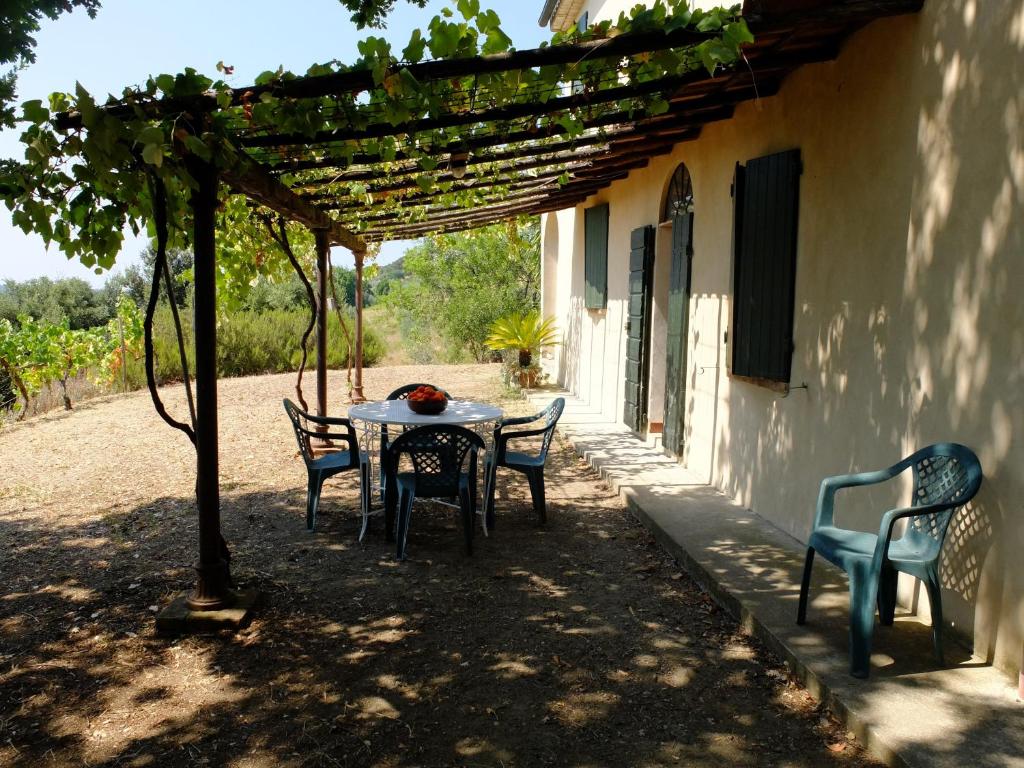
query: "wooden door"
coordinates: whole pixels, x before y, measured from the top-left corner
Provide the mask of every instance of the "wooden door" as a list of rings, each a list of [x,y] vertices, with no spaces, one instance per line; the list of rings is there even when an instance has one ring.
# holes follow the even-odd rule
[[[626,328],[627,336],[625,383],[624,423],[632,430],[640,432],[646,430],[648,413],[649,333],[651,310],[651,291],[654,250],[654,229],[651,225],[635,229],[631,234]]]
[[[672,239],[668,313],[666,376],[663,441],[664,447],[675,455],[680,456],[684,447],[688,324],[692,250],[692,232],[693,214],[681,209],[672,219]]]

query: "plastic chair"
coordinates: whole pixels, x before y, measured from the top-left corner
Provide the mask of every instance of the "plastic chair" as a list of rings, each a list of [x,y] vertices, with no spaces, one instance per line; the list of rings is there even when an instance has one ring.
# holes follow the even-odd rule
[[[410,394],[418,388],[422,386],[429,386],[442,392],[446,398],[451,399],[449,393],[432,384],[412,383],[400,387],[392,391],[384,400],[406,400]]]
[[[380,430],[381,441],[380,445],[381,465],[379,475],[380,498],[385,507],[386,540],[390,541],[393,533],[392,524],[394,520],[394,512],[397,505],[397,497],[389,493],[383,458],[389,444],[388,424],[382,424]],[[410,394],[421,386],[429,386],[442,392],[448,400],[452,399],[449,393],[432,384],[418,383],[410,383],[397,388],[387,395],[385,400],[407,400]]]
[[[947,528],[955,512],[974,497],[981,485],[982,471],[978,458],[968,447],[954,443],[942,443],[926,447],[885,470],[825,478],[821,486],[812,531],[808,544],[799,600],[797,624],[805,624],[812,563],[816,551],[849,575],[850,603],[850,671],[853,676],[865,678],[869,675],[871,646],[876,602],[881,625],[893,624],[896,601],[897,572],[904,572],[921,580],[926,586],[931,606],[934,650],[939,663],[943,665],[941,593],[938,570],[939,556]],[[896,477],[911,467],[914,473],[912,505],[884,512],[878,535],[839,528],[834,525],[834,502],[836,492],[842,488],[878,484]],[[909,521],[903,536],[893,539],[893,530],[897,521],[905,518]]]
[[[307,507],[307,530],[314,531],[319,499],[324,480],[339,473],[356,469],[360,470],[361,507],[363,522],[359,540],[364,536],[367,524],[366,464],[361,461],[355,431],[346,417],[318,417],[303,411],[287,398],[282,402],[292,424],[302,457],[306,465],[308,476]],[[311,444],[312,439],[331,441],[335,444],[344,443],[346,450],[339,450],[316,457]],[[331,430],[341,426],[343,430]],[[316,427],[326,428],[321,430]]]
[[[495,431],[494,453],[487,459],[485,470],[487,481],[487,499],[485,509],[485,520],[487,528],[491,529],[495,526],[494,504],[495,490],[498,467],[505,467],[526,475],[529,484],[533,506],[541,524],[546,523],[546,508],[544,466],[555,428],[565,406],[565,399],[560,397],[554,400],[543,410],[532,416],[503,419]],[[507,450],[511,440],[543,435],[539,451],[535,454]],[[544,419],[544,427],[508,432],[504,431],[507,427],[526,425]]]
[[[406,544],[413,502],[416,497],[437,499],[458,497],[467,554],[472,554],[473,525],[476,509],[476,484],[477,452],[484,449],[483,439],[471,430],[455,425],[432,425],[411,429],[396,437],[389,447],[384,459],[389,483],[393,482],[399,497],[397,556],[400,561],[406,559]],[[411,459],[412,471],[399,471],[403,454]],[[468,472],[462,471],[469,453]]]

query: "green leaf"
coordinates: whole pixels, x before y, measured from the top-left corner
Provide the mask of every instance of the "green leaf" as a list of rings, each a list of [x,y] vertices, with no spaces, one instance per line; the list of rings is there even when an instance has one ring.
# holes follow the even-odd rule
[[[479,0],[458,0],[457,7],[463,18],[469,21],[479,13],[480,9],[480,5]]]
[[[415,28],[411,36],[409,43],[403,50],[402,55],[404,61],[409,62],[418,62],[422,60],[426,45],[426,41],[422,36],[420,28]]]
[[[748,28],[745,20],[741,18],[738,21],[727,24],[724,28],[724,34],[727,39],[738,47],[739,45],[753,43],[755,38]]]
[[[38,125],[43,123],[49,120],[49,110],[44,107],[41,100],[33,100],[24,102],[22,106],[23,114],[23,119]]]
[[[156,77],[155,80],[156,86],[165,94],[171,94],[174,89],[175,80],[173,75],[167,74],[163,74]]]
[[[195,135],[190,134],[185,137],[184,142],[189,151],[198,157],[207,162],[211,160],[212,156],[212,152],[205,142]]]
[[[145,162],[151,165],[158,167],[162,165],[164,155],[162,145],[158,144],[147,144],[143,149],[142,156]]]
[[[165,135],[162,129],[157,126],[148,126],[139,131],[136,137],[137,142],[144,145],[149,144],[163,144],[165,139]]]

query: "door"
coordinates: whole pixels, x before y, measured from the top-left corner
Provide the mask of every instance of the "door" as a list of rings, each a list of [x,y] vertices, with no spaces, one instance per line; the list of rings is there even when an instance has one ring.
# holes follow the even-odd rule
[[[667,324],[665,410],[663,441],[664,447],[674,455],[680,456],[684,448],[688,322],[691,268],[693,251],[692,244],[693,213],[681,207],[672,218],[672,241]]]
[[[626,328],[627,340],[625,378],[624,422],[632,431],[641,432],[646,429],[648,412],[647,404],[649,339],[649,332],[651,309],[651,288],[654,251],[654,227],[647,226],[636,229],[631,233],[629,267],[628,296]]]

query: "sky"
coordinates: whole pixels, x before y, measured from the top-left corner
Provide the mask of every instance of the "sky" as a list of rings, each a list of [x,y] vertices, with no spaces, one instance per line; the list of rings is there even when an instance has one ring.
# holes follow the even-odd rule
[[[179,72],[188,66],[216,79],[218,60],[235,68],[227,81],[235,87],[250,84],[260,72],[281,66],[296,73],[304,72],[310,65],[335,59],[347,63],[359,58],[355,43],[368,35],[384,36],[400,51],[415,27],[423,27],[447,3],[432,0],[424,10],[398,0],[385,30],[356,30],[349,13],[337,0],[300,0],[288,3],[272,0],[177,0],[173,3],[153,0],[104,0],[95,20],[79,9],[54,21],[45,20],[36,38],[36,63],[19,73],[17,102],[46,98],[53,91],[73,91],[77,80],[99,100],[109,93],[119,94],[124,87],[143,83],[150,75]],[[129,234],[114,269],[99,276],[76,261],[69,261],[55,246],[47,250],[41,239],[12,226],[7,208],[0,205],[0,280],[13,279],[80,277],[97,286],[135,262],[148,241]],[[502,27],[519,49],[534,47],[551,35],[537,24],[543,0],[484,0],[481,6],[495,9],[502,21]],[[24,158],[19,129],[0,131],[0,157]],[[409,242],[384,243],[378,262],[387,263],[402,256]],[[349,251],[339,248],[332,250],[332,261],[339,266],[351,266]]]

